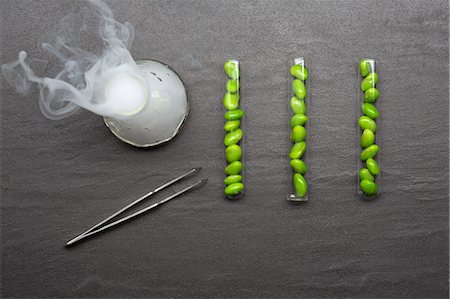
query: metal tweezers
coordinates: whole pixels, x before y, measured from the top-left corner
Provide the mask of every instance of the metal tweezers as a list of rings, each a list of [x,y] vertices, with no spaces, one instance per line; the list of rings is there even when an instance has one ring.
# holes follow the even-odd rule
[[[139,198],[108,217],[87,230],[74,238],[67,242],[66,246],[69,246],[81,240],[94,235],[140,215],[169,201],[174,198],[196,187],[203,185],[207,180],[206,178],[199,181],[173,194],[166,198],[132,214],[119,219],[115,221],[105,225],[104,224],[144,200],[167,187],[201,170],[201,166],[197,168],[194,168],[187,172],[160,186],[154,190],[144,195]]]

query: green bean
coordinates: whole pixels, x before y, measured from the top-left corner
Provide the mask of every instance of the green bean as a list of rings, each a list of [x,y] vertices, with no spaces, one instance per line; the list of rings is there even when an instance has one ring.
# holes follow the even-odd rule
[[[224,130],[227,131],[232,131],[238,129],[240,125],[240,120],[235,120],[233,121],[227,121],[224,126]]]
[[[227,111],[224,116],[225,119],[230,120],[238,120],[242,118],[245,112],[240,109],[235,109],[233,110]]]
[[[376,122],[370,118],[366,116],[361,116],[359,120],[359,124],[362,130],[368,129],[374,132],[375,134],[377,127]]]
[[[363,150],[360,155],[360,159],[364,161],[370,158],[374,158],[378,152],[379,150],[379,146],[375,144],[373,144]]]
[[[306,105],[304,100],[300,100],[294,96],[294,97],[291,98],[290,104],[291,108],[295,115],[296,114],[301,114],[306,115]]]
[[[289,156],[292,159],[298,159],[302,157],[306,150],[306,142],[302,141],[303,142],[295,143],[292,147]]]
[[[239,89],[239,81],[235,79],[231,79],[227,81],[226,86],[226,90],[231,93],[236,93]]]
[[[233,61],[228,61],[224,64],[224,68],[225,72],[228,76],[229,77],[233,79],[238,79],[239,77],[239,68],[237,62]]]
[[[364,114],[370,118],[375,120],[379,115],[379,112],[377,108],[373,105],[369,103],[364,103],[362,106],[362,110]]]
[[[365,60],[361,60],[359,64],[360,72],[361,76],[364,77],[365,77],[372,71],[371,67],[371,63],[369,61]]]
[[[224,145],[227,146],[238,143],[242,138],[243,134],[241,129],[237,129],[235,130],[230,132],[225,135],[224,140]]]
[[[242,180],[242,175],[230,175],[228,176],[224,179],[224,181],[225,185],[229,185],[235,183],[241,182]]]
[[[372,181],[365,179],[360,182],[360,186],[362,191],[367,195],[371,196],[376,195],[378,191],[378,187],[376,183],[373,181]]]
[[[372,158],[368,158],[366,161],[366,165],[368,170],[369,170],[372,175],[378,175],[378,174],[380,171],[379,167],[376,161]]]
[[[305,81],[308,77],[308,72],[306,68],[304,66],[296,64],[291,67],[290,70],[291,75],[295,77],[300,80]]]
[[[298,197],[303,197],[306,195],[308,188],[307,182],[306,181],[302,174],[299,173],[295,173],[293,178],[293,182],[295,191],[295,195]]]
[[[364,180],[374,181],[375,179],[374,177],[367,168],[362,168],[359,173],[359,176],[361,181]]]
[[[295,79],[292,84],[292,88],[295,95],[299,100],[303,100],[306,96],[306,89],[305,85],[302,80]]]
[[[226,148],[226,159],[228,163],[229,163],[240,160],[242,156],[242,150],[240,146],[235,144],[232,144]]]
[[[235,161],[231,163],[225,168],[225,173],[228,175],[237,175],[241,173],[243,166],[243,164],[239,161]]]
[[[368,129],[364,129],[364,130],[361,136],[360,143],[361,147],[366,148],[371,145],[375,142],[375,135],[372,131]]]
[[[242,183],[238,182],[239,183],[233,183],[227,186],[224,191],[226,195],[230,196],[238,194],[244,189],[244,185]]]
[[[292,159],[290,162],[291,167],[293,168],[296,173],[305,174],[307,170],[307,166],[305,162],[300,159]]]
[[[302,114],[295,114],[291,119],[290,124],[291,128],[295,127],[296,126],[302,126],[307,122],[308,118],[306,115]]]
[[[375,86],[378,81],[378,77],[377,73],[370,73],[362,80],[361,85],[361,90],[364,91],[365,91],[370,88]]]
[[[302,126],[296,126],[292,129],[291,136],[291,141],[297,143],[295,142],[300,142],[305,140],[306,136],[307,133],[305,128]]]
[[[374,87],[370,87],[365,91],[364,98],[364,102],[369,103],[374,103],[377,99],[379,96],[379,91]]]
[[[229,110],[233,110],[238,108],[239,104],[239,94],[237,93],[233,93],[227,92],[224,96],[223,101],[223,105]]]

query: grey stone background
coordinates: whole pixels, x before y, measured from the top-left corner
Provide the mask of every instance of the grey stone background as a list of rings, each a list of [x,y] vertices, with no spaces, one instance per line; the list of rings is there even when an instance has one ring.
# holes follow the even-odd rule
[[[107,1],[120,22],[129,21],[137,28],[132,53],[134,57],[156,59],[170,64],[184,79],[190,98],[191,114],[180,135],[168,144],[151,150],[140,150],[122,143],[111,134],[97,115],[84,111],[60,121],[49,121],[39,112],[36,89],[25,98],[1,81],[1,297],[361,297],[448,297],[449,169],[449,12],[448,1]],[[382,151],[383,192],[379,199],[369,202],[359,200],[356,195],[357,133],[356,62],[359,57],[376,57],[379,63],[382,118],[380,131]],[[306,56],[310,66],[310,202],[297,206],[284,201],[289,185],[288,160],[288,60],[296,55]],[[223,199],[222,93],[225,85],[222,64],[227,58],[239,58],[242,64],[243,102],[246,112],[246,196],[233,203]],[[20,49],[28,50],[31,57],[49,58],[37,50],[38,41],[67,13],[86,5],[79,1],[1,1],[1,63],[14,60]],[[156,211],[71,249],[63,247],[67,240],[137,197],[189,168],[198,165],[205,167],[201,175],[211,179],[206,186],[169,203]],[[152,199],[157,200],[189,183],[191,179]]]

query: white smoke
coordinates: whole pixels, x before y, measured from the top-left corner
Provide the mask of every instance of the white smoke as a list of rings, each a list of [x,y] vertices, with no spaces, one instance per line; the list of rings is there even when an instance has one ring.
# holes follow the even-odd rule
[[[17,61],[2,65],[2,70],[6,80],[16,88],[18,92],[27,93],[33,84],[37,84],[40,90],[40,107],[43,114],[50,119],[61,119],[77,111],[80,106],[100,115],[116,118],[126,118],[133,111],[142,106],[148,95],[149,89],[129,51],[133,41],[134,29],[129,22],[122,24],[114,20],[114,15],[106,4],[100,0],[90,0],[89,3],[98,19],[99,25],[98,31],[99,41],[104,47],[102,53],[96,54],[81,48],[80,35],[84,25],[77,26],[77,21],[85,21],[86,14],[69,15],[62,19],[57,28],[54,40],[48,43],[41,43],[42,48],[57,58],[62,64],[62,69],[54,78],[37,76],[27,61],[27,55],[26,51],[20,51]],[[125,86],[121,87],[109,88],[111,84],[116,84],[121,81],[116,78],[124,78]],[[117,94],[118,89],[121,98],[105,96],[108,89]],[[135,91],[137,85],[139,90]]]

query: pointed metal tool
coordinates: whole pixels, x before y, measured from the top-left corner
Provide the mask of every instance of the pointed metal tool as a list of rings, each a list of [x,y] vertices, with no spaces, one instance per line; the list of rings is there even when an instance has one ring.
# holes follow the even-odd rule
[[[187,172],[160,186],[154,190],[144,195],[139,198],[108,217],[87,230],[76,237],[67,242],[66,246],[69,246],[89,236],[91,236],[111,227],[135,217],[156,207],[188,191],[189,190],[201,185],[207,181],[207,179],[204,179],[192,185],[187,187],[180,191],[148,207],[141,210],[130,215],[113,222],[107,225],[103,226],[102,225],[144,200],[167,187],[196,172],[200,171],[202,167],[197,167],[199,168],[194,168]]]

